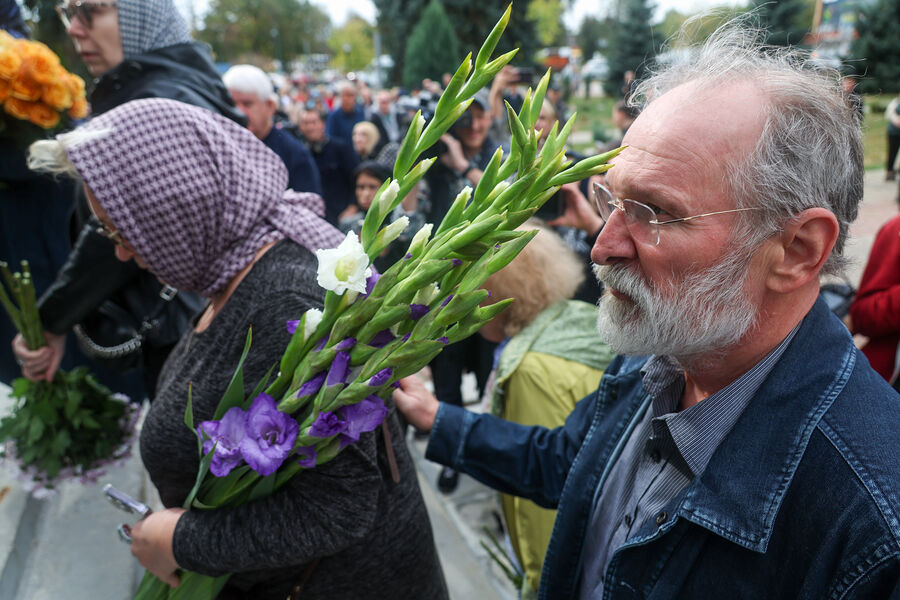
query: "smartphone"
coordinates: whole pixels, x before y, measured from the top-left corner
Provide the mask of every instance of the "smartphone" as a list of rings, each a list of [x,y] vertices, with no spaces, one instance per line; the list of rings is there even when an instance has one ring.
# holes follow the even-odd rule
[[[106,484],[103,488],[103,491],[109,501],[115,506],[121,510],[135,514],[142,518],[150,514],[152,510],[149,506],[132,497],[126,493],[117,489],[110,484]]]

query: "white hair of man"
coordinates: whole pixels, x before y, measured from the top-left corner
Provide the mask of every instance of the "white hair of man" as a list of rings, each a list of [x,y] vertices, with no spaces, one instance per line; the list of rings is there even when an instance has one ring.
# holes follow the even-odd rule
[[[266,101],[270,100],[278,102],[272,81],[263,70],[255,66],[247,64],[240,64],[230,67],[222,77],[225,87],[230,90],[248,94],[254,94],[261,100]]]
[[[335,89],[338,95],[348,90],[353,92],[355,94],[357,93],[358,89],[355,83],[351,81],[345,79],[340,81],[336,84]]]
[[[752,16],[737,19],[721,27],[703,44],[690,53],[689,59],[661,67],[637,85],[629,101],[636,104],[647,103],[677,86],[690,82],[702,89],[719,87],[732,81],[752,81],[768,98],[764,128],[754,151],[743,159],[726,165],[726,185],[738,207],[759,207],[763,210],[740,213],[732,239],[748,255],[794,216],[809,208],[822,207],[832,212],[839,222],[840,232],[834,248],[823,268],[824,273],[839,274],[845,266],[843,251],[850,223],[856,218],[863,191],[863,150],[860,128],[841,91],[839,73],[810,62],[808,53],[790,48],[774,48],[761,45],[762,30],[747,27]]]

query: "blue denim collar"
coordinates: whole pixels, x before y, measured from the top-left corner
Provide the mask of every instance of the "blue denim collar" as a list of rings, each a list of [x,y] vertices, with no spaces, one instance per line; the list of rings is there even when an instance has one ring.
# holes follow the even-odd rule
[[[765,552],[772,533],[776,516],[812,434],[820,420],[847,383],[856,361],[856,351],[848,331],[831,313],[820,298],[804,319],[795,337],[776,366],[760,387],[741,417],[713,455],[704,473],[689,486],[677,509],[679,515],[735,543],[754,551]]]

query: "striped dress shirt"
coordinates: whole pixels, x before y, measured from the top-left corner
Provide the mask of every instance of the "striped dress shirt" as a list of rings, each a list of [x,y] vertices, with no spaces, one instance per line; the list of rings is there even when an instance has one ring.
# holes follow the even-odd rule
[[[796,332],[796,327],[775,349],[731,384],[700,402],[682,411],[678,411],[685,384],[683,368],[669,356],[652,356],[641,370],[644,392],[650,395],[628,440],[605,481],[595,495],[595,504],[584,548],[584,562],[579,595],[583,600],[603,598],[603,576],[615,551],[630,539],[647,522],[653,520],[659,527],[671,517],[664,509],[694,478],[702,473],[716,449],[741,415],[753,396],[782,355]]]

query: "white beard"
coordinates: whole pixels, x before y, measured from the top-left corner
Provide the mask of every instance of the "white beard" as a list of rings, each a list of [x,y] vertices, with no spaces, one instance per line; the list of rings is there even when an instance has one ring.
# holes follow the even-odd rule
[[[756,322],[758,312],[743,290],[749,267],[749,256],[732,253],[715,266],[688,275],[680,282],[676,281],[664,296],[660,289],[649,285],[635,269],[622,265],[594,266],[595,276],[606,285],[629,297],[621,300],[606,291],[600,300],[597,327],[603,341],[618,353],[636,355],[648,354],[667,355],[680,359],[690,360],[724,351],[738,342]]]

